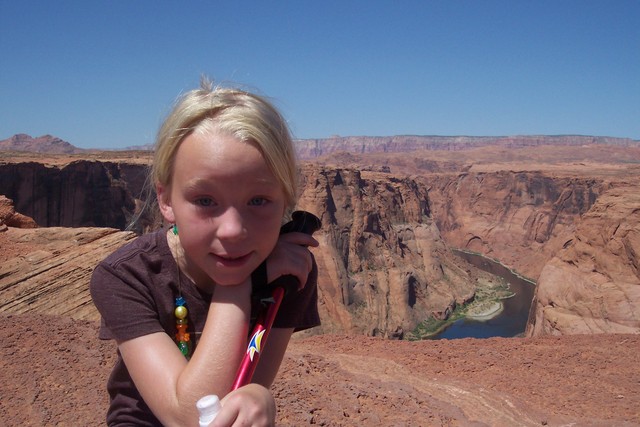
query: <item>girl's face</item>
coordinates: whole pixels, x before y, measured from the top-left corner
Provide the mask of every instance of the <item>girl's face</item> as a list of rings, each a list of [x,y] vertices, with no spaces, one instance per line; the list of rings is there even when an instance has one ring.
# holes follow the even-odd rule
[[[279,183],[268,168],[261,153],[253,143],[246,143],[224,133],[214,131],[201,135],[193,133],[183,140],[176,154],[171,185],[167,188],[158,185],[158,197],[161,210],[166,220],[177,225],[179,240],[184,252],[184,259],[179,262],[184,271],[201,286],[207,287],[209,282],[224,286],[240,284],[249,277],[251,273],[272,251],[276,243],[285,209],[285,196]]]

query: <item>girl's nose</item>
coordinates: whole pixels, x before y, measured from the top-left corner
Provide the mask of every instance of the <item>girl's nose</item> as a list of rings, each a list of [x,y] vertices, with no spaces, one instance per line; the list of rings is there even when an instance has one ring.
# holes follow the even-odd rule
[[[228,208],[219,218],[218,237],[222,240],[235,240],[243,238],[246,234],[246,229],[242,215],[236,208]]]

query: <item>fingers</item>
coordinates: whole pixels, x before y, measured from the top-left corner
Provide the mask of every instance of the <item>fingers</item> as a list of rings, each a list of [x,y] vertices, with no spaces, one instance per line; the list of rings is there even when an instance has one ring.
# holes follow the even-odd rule
[[[270,283],[282,276],[291,275],[296,277],[298,281],[298,289],[302,289],[306,283],[308,275],[313,266],[313,259],[308,247],[318,247],[318,242],[314,238],[303,233],[292,233],[294,232],[281,235],[274,249],[267,259],[267,282]]]
[[[275,425],[276,408],[274,399],[270,392],[264,387],[257,384],[250,384],[230,393],[222,399],[222,408],[210,426],[211,427],[246,426],[263,427]]]
[[[296,277],[298,281],[298,285],[297,289],[299,290],[303,289],[307,281],[308,276],[313,266],[313,261],[311,253],[306,247],[298,247],[302,250],[298,257],[297,257],[299,261],[293,265],[293,270],[290,274]]]
[[[267,281],[270,283],[282,276],[291,275],[297,277],[299,284],[299,289],[303,287],[306,282],[308,275],[312,268],[313,264],[311,252],[306,247],[295,244],[289,244],[283,243],[279,248],[277,253],[274,251],[268,261],[267,270]]]
[[[315,238],[307,234],[298,232],[289,232],[291,233],[286,233],[279,236],[279,242],[289,243],[309,247],[319,247],[319,242]]]

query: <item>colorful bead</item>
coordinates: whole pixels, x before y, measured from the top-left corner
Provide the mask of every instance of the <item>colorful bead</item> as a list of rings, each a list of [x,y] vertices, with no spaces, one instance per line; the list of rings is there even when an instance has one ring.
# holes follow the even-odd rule
[[[186,342],[190,341],[190,334],[186,332],[187,327],[186,323],[182,325],[177,325],[176,341],[181,342],[183,341]]]
[[[176,306],[174,313],[176,318],[179,319],[183,319],[187,317],[188,312],[185,306],[178,306],[177,308]]]
[[[179,342],[178,345],[178,347],[182,354],[186,357],[189,355],[189,346],[187,342]]]

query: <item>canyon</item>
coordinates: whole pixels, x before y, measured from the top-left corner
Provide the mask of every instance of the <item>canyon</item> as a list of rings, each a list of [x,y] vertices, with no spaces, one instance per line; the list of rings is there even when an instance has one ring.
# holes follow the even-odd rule
[[[293,398],[285,388],[277,388],[278,399],[288,404],[279,417],[287,425],[325,421],[326,425],[384,424],[393,419],[390,410],[374,409],[380,399],[406,411],[409,425],[467,425],[477,422],[493,425],[513,425],[508,420],[526,420],[523,425],[552,424],[577,420],[583,425],[596,425],[606,419],[633,426],[640,422],[637,375],[622,381],[625,362],[636,366],[640,327],[640,228],[640,143],[626,139],[571,136],[545,137],[494,138],[452,137],[337,138],[296,142],[301,160],[302,191],[299,206],[320,216],[324,227],[316,236],[322,245],[314,253],[319,266],[319,308],[324,326],[293,341],[283,382],[301,389],[315,381],[323,388],[335,378],[319,366],[354,378],[354,389],[328,388],[353,403],[333,417],[326,411],[336,403],[319,404],[323,394],[316,391],[313,411],[292,412]],[[57,330],[80,325],[87,338],[98,319],[85,287],[94,264],[137,234],[123,229],[137,217],[136,233],[158,224],[152,210],[141,210],[153,200],[145,191],[145,179],[151,156],[145,151],[56,154],[22,152],[2,155],[0,172],[0,245],[2,249],[0,273],[0,311],[7,326],[31,318]],[[493,279],[452,255],[450,248],[470,250],[498,260],[538,283],[525,338],[456,341],[452,343],[387,341],[412,337],[412,331],[427,318],[445,319],[457,308],[474,300],[479,283]],[[578,349],[596,366],[609,365],[589,387],[621,387],[617,400],[607,401],[607,411],[577,410],[589,402],[574,398],[558,404],[558,393],[569,391],[570,381],[557,378],[542,361],[551,356],[543,348],[568,356]],[[526,384],[521,362],[535,353],[539,399],[498,379],[500,375],[516,384]],[[481,396],[483,387],[488,387],[485,415],[478,413],[463,395]],[[411,364],[409,354],[430,354],[424,362],[439,360],[432,372]],[[458,377],[449,370],[455,352],[474,354],[455,367],[468,374]],[[453,403],[443,390],[471,377],[475,382],[460,388]],[[512,369],[514,373],[496,372],[483,383],[480,374],[489,365]],[[109,363],[103,342],[89,347],[100,354],[99,370]],[[615,344],[617,352],[611,361],[596,348]],[[517,399],[513,410],[507,410],[504,394]],[[433,382],[438,369],[446,373],[447,382]],[[425,374],[411,380],[406,374],[410,369]],[[523,360],[505,363],[505,355],[517,355]],[[431,352],[434,348],[449,355],[441,360]],[[386,401],[381,389],[394,384]],[[576,373],[587,367],[574,359]],[[530,356],[517,350],[526,342]],[[407,392],[413,407],[400,397]],[[422,424],[419,415],[431,416]]]
[[[354,142],[354,138],[313,142],[313,147],[323,146],[328,154],[302,162],[300,207],[320,216],[325,226],[318,235],[322,245],[316,253],[321,273],[321,309],[326,320],[319,332],[334,331],[402,338],[427,318],[445,319],[454,309],[473,300],[482,273],[451,255],[450,248],[466,249],[497,260],[537,283],[542,298],[535,298],[528,334],[550,334],[608,332],[613,330],[636,331],[640,329],[638,257],[638,191],[640,148],[627,140],[581,137],[551,137],[542,146],[543,137],[501,138],[489,144],[482,138],[458,140],[439,138],[417,146],[416,137],[396,138],[384,145],[386,151],[362,152],[361,146],[376,146],[376,139]],[[15,211],[43,227],[105,227],[123,230],[136,218],[134,230],[139,233],[154,227],[158,219],[151,206],[154,197],[144,188],[150,160],[150,152],[83,153],[84,159],[65,156],[50,160],[26,157],[24,153],[0,164],[0,189],[15,205]],[[590,266],[589,262],[569,256],[579,243],[594,254],[607,253],[613,235],[580,236],[580,224],[588,218],[590,230],[604,229],[627,230],[624,236],[616,235],[618,252],[599,263],[597,273],[585,284],[583,275],[567,271],[574,265]],[[549,296],[576,292],[581,286],[580,299],[604,299],[600,309],[579,310],[573,301]],[[309,156],[308,141],[297,142],[302,159]],[[592,315],[594,320],[577,328],[574,319]],[[615,284],[616,292],[599,292],[606,280]],[[618,311],[622,300],[629,301],[622,316]],[[590,215],[592,209],[600,209],[600,215]],[[53,147],[61,145],[53,138]]]

